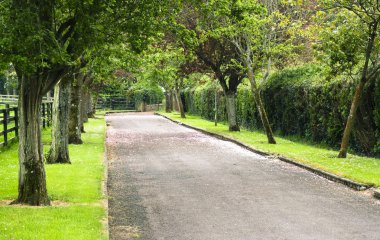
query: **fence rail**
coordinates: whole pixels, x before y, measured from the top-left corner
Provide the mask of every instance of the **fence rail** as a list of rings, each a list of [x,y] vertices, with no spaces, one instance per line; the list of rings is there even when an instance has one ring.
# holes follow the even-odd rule
[[[19,96],[17,95],[0,95],[0,102],[3,103],[17,104]],[[53,100],[53,98],[49,97],[43,97],[43,102],[52,102]]]
[[[19,127],[19,114],[18,107],[12,107],[7,103],[0,103],[0,104],[5,105],[5,109],[0,109],[0,137],[2,137],[2,143],[0,139],[0,146],[6,146],[12,141],[18,138],[19,132],[18,133]],[[52,102],[43,102],[41,108],[40,116],[41,118],[41,124],[43,128],[49,127],[51,125],[52,117]]]
[[[102,109],[121,110],[135,110],[135,105],[134,101],[131,101],[125,98],[120,97],[116,97],[110,98],[112,97],[108,98],[99,98],[98,97],[96,107],[97,105],[97,109]]]

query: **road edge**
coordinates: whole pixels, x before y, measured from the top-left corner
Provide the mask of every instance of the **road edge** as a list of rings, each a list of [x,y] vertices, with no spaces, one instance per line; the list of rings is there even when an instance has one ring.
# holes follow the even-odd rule
[[[316,168],[300,163],[292,159],[283,156],[262,151],[254,148],[243,143],[239,141],[222,135],[210,132],[203,129],[192,126],[170,118],[162,114],[156,112],[153,114],[164,118],[175,123],[183,126],[200,132],[213,137],[217,138],[221,140],[228,141],[236,144],[254,153],[264,156],[274,156],[280,160],[296,166],[306,170],[313,173],[326,179],[346,186],[357,191],[369,190],[374,186],[359,183],[343,177],[338,176]],[[372,195],[376,198],[380,199],[380,190],[373,190]]]
[[[108,185],[108,156],[107,147],[108,129],[108,125],[106,117],[107,117],[107,114],[104,115],[105,132],[104,137],[105,135],[104,144],[104,153],[103,162],[104,168],[102,190],[104,198],[103,203],[105,210],[106,215],[105,217],[104,224],[106,239],[109,240],[110,238],[110,233],[109,228],[110,230],[109,223],[109,206]]]

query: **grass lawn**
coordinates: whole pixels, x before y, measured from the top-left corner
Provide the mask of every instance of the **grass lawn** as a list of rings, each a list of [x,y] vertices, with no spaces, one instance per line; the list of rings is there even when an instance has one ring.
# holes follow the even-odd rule
[[[106,217],[103,205],[102,184],[104,173],[103,159],[104,153],[105,124],[103,115],[97,115],[97,119],[90,119],[85,125],[86,133],[82,135],[84,145],[70,145],[71,165],[46,165],[47,183],[48,193],[53,203],[51,207],[38,207],[10,206],[6,204],[17,197],[17,174],[18,170],[17,143],[5,149],[0,149],[0,176],[1,180],[0,189],[0,240],[7,239],[47,239],[52,240],[71,239],[107,239],[102,221]],[[43,130],[44,153],[48,152],[50,140],[50,130]]]
[[[248,131],[243,129],[239,132],[229,132],[227,125],[219,123],[217,127],[214,126],[214,122],[202,119],[201,117],[188,115],[186,119],[181,119],[179,113],[170,113],[160,112],[160,113],[173,119],[184,123],[193,126],[237,140],[251,146],[252,148],[275,154],[279,154],[297,161],[323,170],[361,183],[370,184],[380,187],[380,158],[375,158],[363,157],[355,155],[349,154],[346,159],[337,158],[338,152],[327,148],[297,141],[293,141],[279,136],[276,136],[277,145],[268,144],[266,136],[263,132],[257,131]]]

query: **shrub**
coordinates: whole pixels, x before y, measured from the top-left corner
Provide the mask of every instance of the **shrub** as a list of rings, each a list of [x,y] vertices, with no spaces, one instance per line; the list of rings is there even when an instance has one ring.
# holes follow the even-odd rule
[[[272,74],[262,88],[262,97],[271,123],[274,131],[283,136],[294,135],[310,141],[327,144],[335,149],[339,147],[355,88],[354,83],[343,76],[330,79],[318,65],[306,65],[300,67],[287,69]],[[371,84],[366,87],[363,99],[359,108],[357,122],[351,138],[351,149],[358,153],[363,153],[369,155],[380,154],[380,84],[378,79],[376,84]],[[198,115],[211,120],[214,116],[214,109],[215,85],[208,84],[192,89],[188,89],[184,92],[185,100],[189,113]],[[238,90],[237,103],[238,120],[242,127],[249,129],[261,129],[262,125],[248,84],[242,83]],[[226,121],[225,101],[221,89],[218,88],[219,121]]]
[[[134,101],[135,105],[135,106],[139,106],[141,102],[145,102],[147,104],[156,104],[161,103],[164,97],[164,95],[163,91],[159,86],[155,85],[135,85],[128,90],[127,94],[128,98]]]

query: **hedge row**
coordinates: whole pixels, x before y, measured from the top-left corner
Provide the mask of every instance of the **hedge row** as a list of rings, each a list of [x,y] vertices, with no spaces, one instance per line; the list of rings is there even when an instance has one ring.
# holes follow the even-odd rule
[[[324,143],[334,148],[338,148],[340,143],[355,87],[353,82],[343,77],[328,80],[318,66],[309,65],[291,69],[287,69],[272,75],[262,87],[262,96],[273,130],[278,134],[285,136],[294,135],[313,142]],[[367,155],[380,155],[380,79],[366,87],[364,96],[359,109],[355,128],[351,140],[351,149],[358,153],[363,153]],[[199,115],[210,120],[214,118],[215,108],[215,93],[217,96],[219,121],[227,121],[225,100],[221,89],[214,85],[209,84],[193,89],[187,89],[184,93],[186,109],[189,113]],[[237,96],[237,111],[240,125],[248,129],[261,129],[262,125],[248,84],[244,82],[239,88]]]
[[[147,104],[156,104],[161,103],[164,96],[163,90],[157,85],[137,85],[133,87],[132,87],[128,90],[127,95],[131,101],[132,100],[135,104],[137,106],[141,105],[139,104],[143,102]]]

